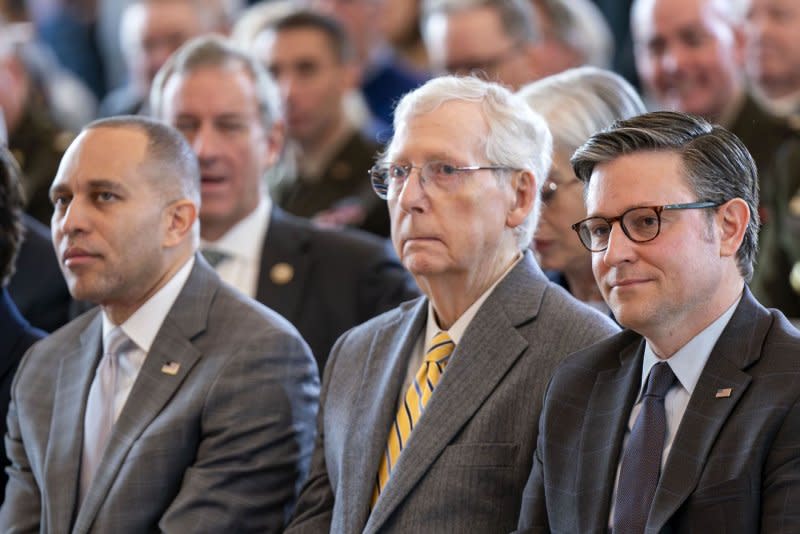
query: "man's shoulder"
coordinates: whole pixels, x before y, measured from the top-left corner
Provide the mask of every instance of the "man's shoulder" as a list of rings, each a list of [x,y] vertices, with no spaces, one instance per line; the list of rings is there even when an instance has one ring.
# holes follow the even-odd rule
[[[536,319],[544,329],[553,334],[561,333],[561,336],[570,347],[570,352],[581,349],[590,344],[618,333],[620,329],[616,323],[608,316],[574,298],[565,289],[554,283],[547,281],[540,309]]]

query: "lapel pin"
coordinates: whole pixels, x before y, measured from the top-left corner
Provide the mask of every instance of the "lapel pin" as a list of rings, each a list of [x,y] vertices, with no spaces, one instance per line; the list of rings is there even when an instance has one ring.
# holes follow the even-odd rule
[[[284,285],[288,283],[293,279],[294,273],[293,267],[287,263],[282,262],[274,265],[270,271],[270,277],[273,283],[280,285]]]
[[[180,368],[180,363],[171,361],[164,364],[161,368],[161,372],[171,376],[175,376],[178,372]]]
[[[732,392],[732,388],[721,388],[716,391],[715,398],[728,398],[731,396]]]

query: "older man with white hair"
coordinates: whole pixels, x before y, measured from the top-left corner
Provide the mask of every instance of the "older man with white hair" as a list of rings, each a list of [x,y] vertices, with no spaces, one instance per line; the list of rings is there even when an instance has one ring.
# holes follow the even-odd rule
[[[375,191],[388,202],[394,248],[425,294],[344,334],[333,348],[326,371],[323,402],[311,472],[288,532],[502,532],[514,529],[527,470],[531,465],[542,395],[553,367],[567,355],[618,330],[608,318],[576,301],[547,280],[527,249],[536,220],[539,186],[549,167],[552,139],[543,119],[503,87],[474,78],[440,77],[403,97],[395,112],[394,137],[371,174]]]

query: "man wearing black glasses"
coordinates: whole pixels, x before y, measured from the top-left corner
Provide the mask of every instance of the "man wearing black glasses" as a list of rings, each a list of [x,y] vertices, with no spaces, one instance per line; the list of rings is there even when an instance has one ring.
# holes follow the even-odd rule
[[[518,526],[522,532],[601,532],[610,527],[615,534],[653,532],[799,532],[800,521],[800,335],[779,311],[766,309],[754,299],[747,286],[757,251],[758,193],[755,163],[740,140],[723,128],[681,113],[658,112],[615,123],[608,131],[594,135],[571,159],[576,175],[585,183],[588,218],[573,225],[582,243],[593,253],[593,270],[606,302],[626,331],[569,357],[555,373],[544,402],[538,444]]]
[[[424,295],[349,331],[337,341],[328,363],[311,471],[288,532],[498,533],[516,527],[523,487],[530,471],[542,396],[551,372],[565,356],[618,331],[608,318],[575,300],[545,278],[527,247],[536,221],[538,186],[549,168],[551,138],[543,119],[505,88],[473,78],[440,77],[402,98],[395,112],[395,135],[371,176],[376,193],[388,203],[393,243],[404,266],[411,272]]]

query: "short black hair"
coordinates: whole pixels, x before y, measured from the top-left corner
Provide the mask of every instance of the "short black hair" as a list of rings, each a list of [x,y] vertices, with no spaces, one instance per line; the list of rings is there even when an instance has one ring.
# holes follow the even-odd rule
[[[266,27],[265,30],[271,30],[277,33],[283,31],[302,29],[309,29],[316,30],[324,34],[334,55],[340,63],[349,63],[355,59],[355,51],[351,41],[342,25],[335,19],[329,16],[306,10],[299,10],[281,18],[271,25]]]

